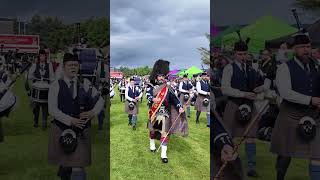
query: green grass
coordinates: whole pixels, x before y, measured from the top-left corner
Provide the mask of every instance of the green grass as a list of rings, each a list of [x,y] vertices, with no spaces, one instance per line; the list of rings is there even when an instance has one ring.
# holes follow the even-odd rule
[[[162,164],[160,157],[160,151],[155,154],[151,153],[149,149],[149,132],[147,128],[147,111],[146,98],[144,97],[143,103],[139,105],[139,110],[137,130],[133,131],[128,125],[128,120],[127,115],[124,111],[124,103],[121,104],[118,91],[114,99],[111,100],[111,136],[111,179],[117,180],[152,179],[171,179],[209,179],[210,163],[209,159],[210,157],[209,128],[206,127],[206,117],[204,113],[201,114],[200,120],[200,124],[196,126],[195,119],[195,111],[191,110],[191,117],[189,121],[189,135],[186,139],[178,136],[171,136],[168,145],[168,149],[167,153],[169,161],[169,164]],[[157,148],[161,142],[157,141],[156,146]]]
[[[51,166],[48,165],[47,158],[48,134],[49,130],[43,131],[39,128],[33,128],[33,117],[32,110],[29,104],[29,100],[25,91],[23,81],[19,80],[14,87],[14,91],[18,98],[17,106],[11,114],[9,118],[2,118],[5,135],[5,142],[0,144],[0,180],[57,180],[58,178],[56,175],[57,171],[57,167]],[[93,123],[92,132],[92,141],[93,145],[92,158],[92,163],[91,167],[87,168],[88,178],[90,180],[95,180],[106,179],[106,158],[105,154],[106,144],[106,135],[105,131],[97,132],[97,123],[96,119]]]
[[[259,178],[248,178],[251,180],[259,179],[260,180],[275,180],[276,178],[275,164],[277,156],[271,153],[270,150],[270,144],[265,142],[259,141],[257,144],[257,171],[259,175]],[[296,159],[292,159],[291,163],[288,169],[286,177],[286,180],[307,180],[309,179],[308,174],[308,161],[306,160]],[[242,162],[245,168],[246,168],[246,158],[244,150],[244,146],[243,145],[240,151]]]

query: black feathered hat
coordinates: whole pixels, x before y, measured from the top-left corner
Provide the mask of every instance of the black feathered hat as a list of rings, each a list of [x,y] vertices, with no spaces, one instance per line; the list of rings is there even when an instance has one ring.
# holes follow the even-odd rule
[[[307,44],[311,43],[311,41],[309,37],[306,33],[299,33],[293,36],[293,45]]]
[[[246,41],[243,41],[241,37],[240,31],[237,31],[238,37],[239,37],[239,41],[237,41],[234,45],[234,51],[247,51],[248,49],[248,44],[250,40],[250,38],[247,38]]]
[[[157,76],[161,75],[166,76],[169,72],[169,66],[170,62],[165,60],[160,59],[156,61],[154,65],[151,74],[150,72],[150,76],[149,78],[151,83],[154,84],[155,84],[155,80],[157,79]]]

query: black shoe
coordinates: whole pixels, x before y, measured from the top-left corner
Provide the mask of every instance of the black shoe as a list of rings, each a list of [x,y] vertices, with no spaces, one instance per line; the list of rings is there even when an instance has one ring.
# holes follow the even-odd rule
[[[129,121],[128,126],[131,126],[133,124],[130,122]]]
[[[186,116],[189,118],[190,118],[190,115]]]
[[[247,176],[250,177],[258,177],[258,175],[256,171],[254,170],[250,170],[247,172]]]
[[[199,124],[199,120],[196,120],[196,124]]]
[[[136,130],[136,126],[134,124],[133,129],[134,130]]]
[[[168,158],[161,158],[163,163],[168,163]]]
[[[208,128],[210,128],[210,125],[207,125]]]
[[[155,150],[149,150],[153,153],[157,152],[156,151],[156,148]]]

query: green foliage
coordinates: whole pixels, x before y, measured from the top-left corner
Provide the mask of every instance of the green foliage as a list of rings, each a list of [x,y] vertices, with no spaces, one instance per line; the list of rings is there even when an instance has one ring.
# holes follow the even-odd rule
[[[124,76],[127,77],[135,75],[143,76],[145,75],[149,75],[151,73],[152,69],[147,66],[135,68],[123,67],[123,66],[118,69],[116,69],[124,73]]]
[[[38,15],[34,15],[31,20],[28,24],[28,34],[40,35],[40,45],[45,48],[50,48],[53,53],[57,52],[58,50],[63,49],[73,44],[76,33],[74,24],[65,24],[57,17],[46,17]],[[91,18],[81,23],[81,31],[82,37],[88,40],[87,42],[88,46],[96,48],[105,47],[109,44],[109,20],[106,18]]]

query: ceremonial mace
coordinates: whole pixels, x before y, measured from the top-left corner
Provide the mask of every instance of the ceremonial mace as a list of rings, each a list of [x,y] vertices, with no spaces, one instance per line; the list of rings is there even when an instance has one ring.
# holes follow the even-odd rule
[[[232,156],[233,155],[238,151],[238,150],[241,144],[243,143],[247,136],[250,130],[257,121],[261,113],[264,112],[265,109],[268,105],[269,101],[267,99],[265,103],[260,110],[252,119],[250,123],[247,127],[243,135],[238,143],[239,144],[236,144],[233,150]],[[226,167],[228,163],[228,161],[225,161],[214,178],[214,180],[219,180],[220,176]]]

